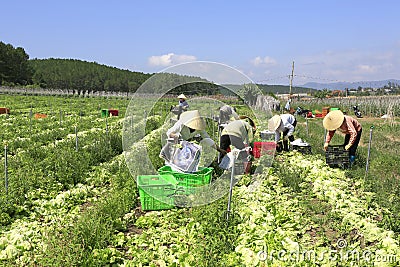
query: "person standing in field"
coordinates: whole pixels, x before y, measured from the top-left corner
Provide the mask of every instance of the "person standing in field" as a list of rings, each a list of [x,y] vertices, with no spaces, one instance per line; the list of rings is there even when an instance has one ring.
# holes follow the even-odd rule
[[[180,94],[178,97],[179,100],[178,105],[178,120],[179,120],[181,113],[187,111],[189,109],[189,105],[187,101],[185,100],[187,99],[185,95],[184,94]]]
[[[290,111],[291,107],[291,99],[289,98],[285,105],[285,107],[286,111]]]
[[[324,145],[324,150],[327,150],[330,142],[336,131],[338,130],[345,134],[344,146],[346,150],[349,150],[349,156],[350,164],[354,163],[356,156],[356,151],[361,137],[362,131],[362,126],[357,120],[352,117],[343,114],[343,112],[339,110],[333,110],[326,115],[323,120],[323,124],[324,128],[328,131]]]
[[[180,94],[178,97],[179,101],[178,100],[178,105],[174,106],[171,106],[170,110],[172,113],[177,115],[177,119],[179,120],[181,114],[189,109],[189,105],[187,101],[185,100],[187,99],[185,95],[184,94]]]

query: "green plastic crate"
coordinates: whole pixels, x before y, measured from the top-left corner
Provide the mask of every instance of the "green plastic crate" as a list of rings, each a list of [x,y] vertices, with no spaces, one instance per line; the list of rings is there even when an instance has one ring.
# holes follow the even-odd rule
[[[200,168],[198,172],[192,173],[184,173],[175,171],[169,166],[164,166],[160,168],[159,167],[158,172],[160,175],[165,174],[169,174],[174,176],[178,183],[178,186],[186,188],[187,193],[193,193],[198,186],[199,187],[200,187],[210,183],[212,178],[213,168],[211,167],[204,168]],[[190,189],[194,189],[194,190],[190,190]]]
[[[166,174],[168,175],[142,175],[137,177],[137,185],[139,190],[139,194],[142,208],[142,210],[157,210],[170,209],[175,207],[174,202],[174,197],[177,187],[178,182],[173,175]]]
[[[101,116],[102,118],[110,116],[109,115],[109,110],[107,109],[102,109],[101,112]]]

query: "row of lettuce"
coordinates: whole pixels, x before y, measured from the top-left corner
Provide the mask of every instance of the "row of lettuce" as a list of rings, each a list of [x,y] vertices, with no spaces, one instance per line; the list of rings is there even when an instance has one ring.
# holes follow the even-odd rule
[[[344,171],[328,168],[319,156],[305,156],[295,153],[278,156],[272,168],[264,168],[261,174],[243,177],[234,189],[230,221],[226,220],[226,197],[204,206],[143,213],[140,208],[138,195],[134,178],[140,174],[154,172],[162,163],[158,157],[160,136],[165,130],[161,116],[152,116],[134,124],[128,131],[140,133],[145,126],[145,138],[137,140],[138,134],[124,142],[130,145],[122,155],[121,121],[116,120],[107,133],[104,129],[87,130],[82,136],[82,149],[76,154],[74,137],[65,136],[60,141],[20,151],[10,159],[10,177],[18,177],[10,185],[13,190],[1,204],[6,208],[2,212],[4,218],[0,241],[0,264],[11,266],[102,266],[108,265],[133,266],[333,266],[341,265],[350,266],[399,266],[400,252],[397,237],[382,224],[382,215],[391,213],[375,203],[376,195],[364,191],[362,178],[348,179]]]
[[[0,245],[4,262],[20,265],[54,265],[58,264],[100,266],[111,264],[122,266],[292,266],[372,266],[398,266],[400,257],[399,244],[393,233],[380,225],[380,218],[383,212],[381,208],[374,204],[374,195],[362,190],[360,181],[354,181],[346,178],[343,171],[329,168],[317,157],[305,156],[296,153],[278,158],[291,164],[293,172],[300,173],[300,188],[297,192],[284,184],[276,168],[264,169],[264,173],[242,178],[234,189],[231,215],[229,221],[226,220],[226,207],[227,201],[225,197],[204,207],[199,207],[142,213],[136,208],[138,204],[137,191],[122,155],[115,157],[108,162],[100,165],[90,174],[87,185],[78,185],[74,189],[61,193],[55,199],[37,201],[32,220],[20,220],[2,237]],[[325,226],[310,215],[309,207],[303,204],[305,200],[327,207],[335,225]],[[98,185],[107,183],[113,184],[107,188]],[[333,228],[336,233],[329,233]]]
[[[0,134],[4,147],[1,158],[0,172],[3,178],[0,188],[0,225],[6,226],[18,218],[28,216],[31,204],[34,200],[43,198],[48,199],[53,197],[63,190],[68,190],[76,185],[84,182],[92,168],[122,153],[122,142],[121,131],[123,118],[119,117],[102,118],[96,104],[106,105],[108,101],[77,99],[26,96],[5,96],[1,101],[2,105],[10,108],[10,114],[0,114],[0,121],[1,130]],[[58,117],[50,115],[46,118],[34,120],[29,118],[29,109],[47,111],[52,106],[68,111],[69,115],[63,116],[61,124]],[[79,110],[86,108],[86,113],[81,116],[76,115]],[[122,110],[127,102],[122,102],[118,104]],[[112,105],[117,105],[118,101],[111,101]],[[93,104],[91,108],[84,107]]]
[[[121,145],[121,132],[111,127],[105,143],[94,136],[88,140],[87,148],[97,144],[104,149],[102,154],[105,158],[100,162],[95,162],[86,158],[76,158],[76,152],[67,148],[73,147],[67,139],[60,141],[60,145],[47,147],[41,150],[46,157],[41,159],[58,166],[63,162],[75,169],[80,164],[84,164],[82,173],[71,174],[72,168],[53,173],[49,176],[51,181],[45,186],[36,185],[27,186],[20,204],[15,202],[13,206],[19,213],[8,217],[7,226],[3,228],[0,246],[0,259],[6,264],[26,266],[38,264],[47,266],[65,264],[65,258],[71,259],[70,266],[84,264],[92,264],[99,261],[98,257],[93,255],[93,251],[104,249],[111,243],[115,231],[125,229],[131,219],[130,213],[138,206],[138,200],[135,180],[126,165],[124,156],[120,150],[108,154],[107,148],[113,147],[112,137],[116,139],[115,143]],[[158,135],[160,129],[153,131],[146,129],[153,134],[147,135],[142,142],[137,142],[131,149],[142,149],[144,144],[146,149],[158,141]],[[147,121],[154,128],[159,128],[161,124],[160,116],[153,116],[136,124],[134,128],[143,128]],[[82,179],[62,183],[54,179],[62,176],[65,180],[67,176]],[[60,161],[56,158],[62,158],[62,152],[71,155],[71,162]],[[29,162],[29,166],[35,168],[37,174],[42,165],[31,165],[35,162]],[[88,151],[87,155],[97,156],[93,151]],[[61,150],[51,151],[57,147]],[[50,157],[51,153],[58,157]]]
[[[65,191],[51,199],[38,198],[34,219],[16,222],[1,239],[2,257],[6,263],[21,265],[53,265],[66,264],[71,266],[82,265],[95,266],[113,264],[124,266],[264,266],[338,266],[336,264],[366,266],[398,266],[400,257],[400,248],[393,232],[387,230],[380,223],[384,210],[375,204],[373,194],[363,191],[362,181],[346,178],[344,171],[329,168],[319,156],[305,156],[295,153],[277,157],[274,168],[264,168],[263,173],[243,178],[234,189],[231,218],[226,220],[226,197],[205,206],[188,209],[178,209],[142,214],[139,209],[134,176],[150,170],[137,168],[137,173],[130,171],[122,155],[115,156],[111,160],[96,167],[87,176],[86,185],[77,185],[69,191]],[[134,144],[127,152],[140,158],[141,152],[155,144],[163,128],[159,128]],[[316,209],[315,205],[307,206],[305,202],[325,207],[329,218],[317,220],[318,216],[310,216],[310,209]],[[291,176],[296,178],[297,189],[287,184]],[[282,164],[291,166],[283,178]],[[334,222],[330,227],[326,222]]]

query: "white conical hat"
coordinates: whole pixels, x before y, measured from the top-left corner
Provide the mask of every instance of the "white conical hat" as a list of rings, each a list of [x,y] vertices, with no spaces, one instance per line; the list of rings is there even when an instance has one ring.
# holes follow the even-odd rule
[[[186,99],[186,96],[184,94],[180,94],[178,97],[179,99],[183,98],[181,99]]]
[[[332,110],[334,111],[330,111],[324,118],[323,121],[323,125],[325,129],[330,130],[335,130],[339,128],[342,124],[344,120],[344,115],[342,111],[338,110]]]
[[[270,120],[269,118],[268,125],[268,130],[272,132],[276,131],[276,129],[280,126],[281,120],[280,116],[278,115],[273,116]]]
[[[191,110],[193,111],[189,111],[183,112],[180,116],[180,120],[182,124],[190,128],[197,130],[205,130],[206,128],[206,124],[205,122],[200,115],[199,111],[197,110]]]

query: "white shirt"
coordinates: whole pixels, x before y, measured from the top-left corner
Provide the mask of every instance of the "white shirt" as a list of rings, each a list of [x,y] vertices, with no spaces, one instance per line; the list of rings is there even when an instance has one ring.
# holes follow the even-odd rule
[[[286,104],[285,107],[286,110],[290,110],[290,107],[291,99],[289,99]]]
[[[275,134],[275,140],[277,143],[280,139],[280,134],[286,130],[289,130],[287,134],[287,136],[291,136],[293,133],[295,129],[295,128],[293,125],[294,121],[295,123],[295,118],[293,115],[289,114],[282,114],[281,116],[280,114],[281,120],[281,122],[278,128],[276,129]]]

